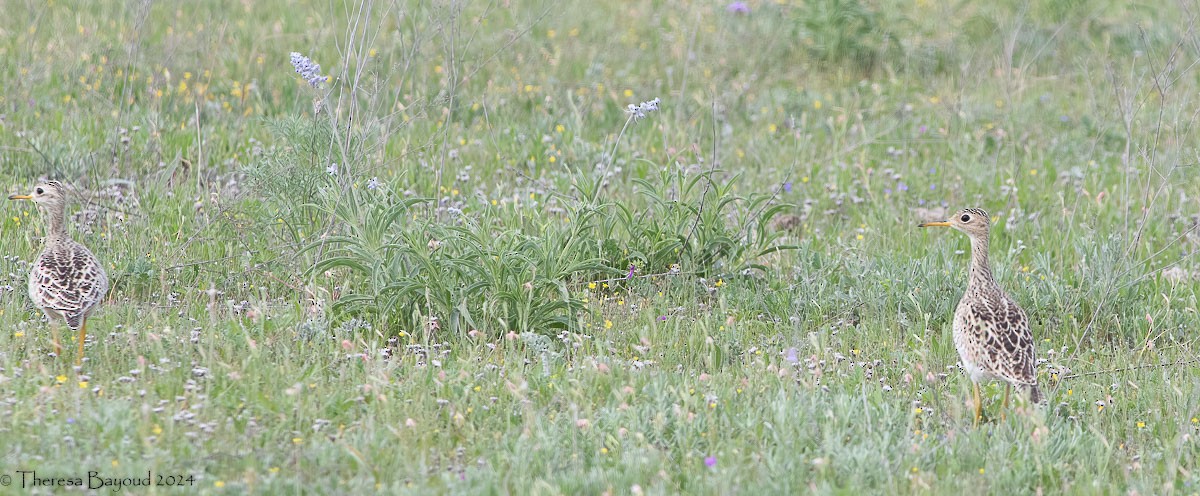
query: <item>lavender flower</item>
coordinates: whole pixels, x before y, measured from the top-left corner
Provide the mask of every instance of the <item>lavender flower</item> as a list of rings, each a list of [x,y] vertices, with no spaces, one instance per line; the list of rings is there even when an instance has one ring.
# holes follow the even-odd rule
[[[331,176],[336,176],[338,172],[338,164],[336,163],[332,163],[326,168],[326,172]]]
[[[899,182],[898,187],[899,191],[904,192],[908,191],[909,188],[907,184],[903,182]]]
[[[783,184],[783,190],[787,193],[791,193],[793,185],[791,181],[788,181]]]
[[[639,105],[629,104],[626,109],[625,112],[631,116],[636,121],[643,119],[648,113],[659,110],[660,98],[654,98],[653,100],[641,102]]]
[[[309,58],[297,52],[290,52],[291,62],[295,69],[295,72],[299,74],[313,87],[319,87],[321,83],[326,82],[326,77],[322,75],[320,66]]]
[[[717,460],[716,456],[709,456],[704,459],[705,466],[709,467],[715,467]]]
[[[372,190],[379,188],[380,184],[380,183],[377,178],[378,177],[372,177],[368,183],[367,184],[367,189]]]
[[[784,360],[788,363],[794,365],[800,362],[798,355],[798,350],[794,347],[789,347],[785,352]]]
[[[742,1],[736,1],[729,4],[726,8],[727,12],[738,14],[749,14],[750,10],[749,6],[746,2]]]

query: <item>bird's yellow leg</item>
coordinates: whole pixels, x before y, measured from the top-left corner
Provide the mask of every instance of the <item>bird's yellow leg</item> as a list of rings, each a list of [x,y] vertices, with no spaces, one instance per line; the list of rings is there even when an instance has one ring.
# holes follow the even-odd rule
[[[84,320],[81,325],[79,332],[78,341],[78,352],[75,363],[77,366],[82,364],[82,360],[84,355],[84,346],[86,335],[86,320]]]
[[[1011,384],[1006,384],[1005,394],[1003,399],[1002,406],[1000,412],[1000,419],[1003,421],[1005,418],[1005,410],[1008,405],[1009,394],[1011,390]]]
[[[974,421],[973,425],[977,427],[981,419],[982,413],[982,407],[980,389],[978,383],[973,382],[974,398],[975,407],[974,412]]]
[[[58,325],[52,318],[50,324],[51,331],[52,345],[54,349],[55,356],[57,357],[61,356],[62,351],[58,333]]]

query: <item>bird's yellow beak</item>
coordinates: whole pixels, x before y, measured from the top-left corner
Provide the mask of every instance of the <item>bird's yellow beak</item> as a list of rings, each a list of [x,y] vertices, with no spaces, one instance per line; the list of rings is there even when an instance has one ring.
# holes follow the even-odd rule
[[[946,221],[937,221],[935,222],[927,222],[919,224],[918,223],[918,227],[924,228],[925,227],[947,227],[951,226],[950,222]]]
[[[18,195],[14,194],[14,195],[7,196],[9,200],[32,200],[33,197],[30,195]]]

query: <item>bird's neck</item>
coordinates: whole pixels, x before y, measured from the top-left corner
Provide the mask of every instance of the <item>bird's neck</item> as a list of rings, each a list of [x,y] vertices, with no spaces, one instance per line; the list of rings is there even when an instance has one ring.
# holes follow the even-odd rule
[[[43,207],[43,214],[46,218],[48,228],[46,237],[48,242],[67,238],[65,216],[65,205],[60,203]]]
[[[970,236],[971,248],[971,259],[969,279],[969,286],[995,285],[989,262],[988,254],[989,248],[988,237],[984,237]]]

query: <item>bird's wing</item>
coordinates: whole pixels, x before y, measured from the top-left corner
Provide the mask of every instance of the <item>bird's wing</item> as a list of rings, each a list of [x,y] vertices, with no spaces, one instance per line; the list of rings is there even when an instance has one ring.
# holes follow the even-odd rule
[[[989,300],[985,311],[990,311],[990,315],[980,317],[989,320],[992,324],[986,337],[986,349],[990,359],[985,361],[987,372],[1012,383],[1031,385],[1036,384],[1035,362],[1036,356],[1028,318],[1025,312],[1006,294]]]
[[[108,284],[107,277],[95,256],[85,247],[76,243],[72,243],[62,249],[45,251],[36,261],[31,271],[31,292],[36,294],[37,303],[62,314],[71,328],[78,328],[87,314],[105,295]]]

